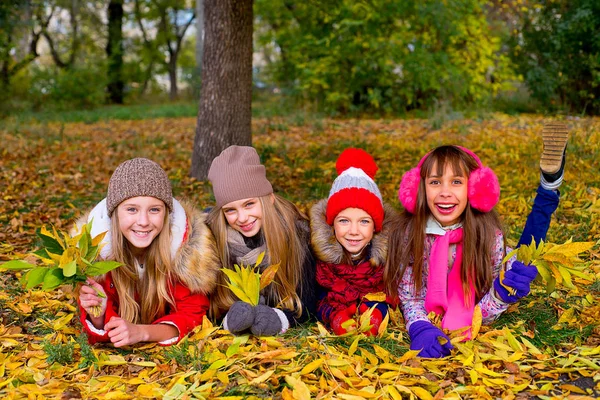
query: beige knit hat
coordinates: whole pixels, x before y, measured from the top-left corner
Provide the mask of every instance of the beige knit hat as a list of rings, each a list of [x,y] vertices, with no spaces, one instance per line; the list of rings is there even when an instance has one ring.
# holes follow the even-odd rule
[[[264,196],[273,193],[272,184],[267,180],[265,167],[260,163],[260,159],[256,151],[253,147],[233,145],[222,151],[220,155],[213,160],[208,174],[208,179],[212,182],[213,191],[216,201],[216,205],[219,209],[226,204],[235,201],[248,198]]]
[[[107,200],[107,207],[108,215],[111,216],[115,208],[123,201],[133,197],[142,196],[149,196],[162,200],[171,212],[173,211],[173,201],[171,184],[166,173],[156,162],[143,158],[134,158],[121,163],[116,169],[110,179],[108,187]]]

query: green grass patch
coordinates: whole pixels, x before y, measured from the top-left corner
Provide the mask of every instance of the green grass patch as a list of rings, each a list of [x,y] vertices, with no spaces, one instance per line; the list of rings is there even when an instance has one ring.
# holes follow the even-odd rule
[[[525,328],[534,332],[535,337],[529,340],[537,347],[547,346],[554,347],[564,343],[581,343],[587,339],[593,331],[594,326],[587,326],[582,329],[573,326],[573,328],[561,325],[557,325],[559,317],[557,312],[556,300],[543,294],[537,294],[531,295],[532,301],[527,304],[524,303],[519,305],[518,312],[506,313],[502,314],[498,320],[491,325],[495,329],[501,329],[506,326],[511,327],[516,325],[523,320],[525,324]],[[563,309],[574,307],[579,298],[571,298],[568,303],[574,304],[562,304]]]
[[[165,358],[169,360],[174,361],[180,366],[202,371],[208,366],[202,359],[203,355],[196,345],[192,343],[185,337],[180,343],[167,347],[164,352]]]
[[[3,121],[3,125],[10,122],[15,123],[46,122],[77,122],[92,123],[105,120],[139,120],[157,118],[168,118],[191,117],[197,116],[198,108],[198,104],[194,103],[165,103],[163,104],[155,104],[117,105],[107,106],[86,110],[50,111],[33,112],[29,111],[14,114]]]
[[[49,108],[43,111],[36,111],[26,110],[13,112],[5,118],[0,120],[0,128],[17,132],[22,125],[28,126],[33,123],[46,123],[50,122],[69,123],[77,122],[90,123],[112,120],[141,120],[159,118],[197,117],[198,113],[199,102],[194,100],[171,102],[165,100],[159,103],[149,100],[143,103],[120,105],[107,105],[95,108],[85,109],[60,110]],[[257,118],[266,118],[270,122],[261,129],[269,131],[287,131],[289,126],[311,126],[313,132],[319,134],[323,132],[324,126],[323,119],[327,116],[318,112],[305,111],[280,94],[266,93],[261,93],[253,97],[252,104],[252,117]]]
[[[89,344],[87,335],[85,333],[81,333],[77,338],[76,341],[79,346],[80,350],[80,363],[77,368],[85,368],[96,362],[97,358],[92,348]]]
[[[58,343],[53,343],[46,341],[42,343],[44,352],[48,355],[46,361],[50,366],[55,362],[62,365],[66,365],[72,363],[74,359],[74,343],[71,342],[66,344]]]

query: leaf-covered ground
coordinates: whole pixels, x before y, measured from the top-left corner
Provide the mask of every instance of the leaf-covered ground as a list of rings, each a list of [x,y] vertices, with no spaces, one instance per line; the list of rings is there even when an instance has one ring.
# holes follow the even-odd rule
[[[483,327],[476,340],[458,345],[451,357],[441,360],[423,360],[408,351],[408,341],[401,318],[396,314],[384,338],[337,338],[322,335],[316,325],[293,329],[281,338],[235,338],[207,321],[183,344],[165,349],[149,343],[119,350],[106,346],[90,347],[79,333],[75,303],[68,288],[50,293],[22,290],[12,273],[0,274],[0,397],[5,398],[253,398],[420,398],[595,398],[600,396],[600,258],[597,246],[580,261],[596,279],[595,283],[574,279],[576,288],[547,295],[543,287],[536,287],[532,295],[510,310],[491,327]],[[464,120],[451,122],[438,131],[422,120],[255,120],[253,141],[261,154],[274,188],[307,210],[318,198],[326,197],[335,174],[334,161],[347,146],[361,146],[374,155],[380,168],[376,179],[386,200],[398,207],[396,191],[402,173],[414,165],[429,148],[445,143],[456,143],[472,148],[498,175],[503,190],[499,207],[511,243],[517,240],[537,186],[543,117],[510,117],[496,115],[486,121]],[[176,195],[191,198],[201,207],[212,205],[209,186],[188,177],[195,121],[187,118],[81,124],[12,125],[0,131],[0,262],[23,257],[36,248],[35,229],[45,224],[65,229],[77,215],[104,197],[111,171],[123,160],[137,156],[152,158],[164,166],[173,182]],[[600,119],[566,119],[571,132],[561,204],[551,226],[548,241],[599,241],[600,181]]]

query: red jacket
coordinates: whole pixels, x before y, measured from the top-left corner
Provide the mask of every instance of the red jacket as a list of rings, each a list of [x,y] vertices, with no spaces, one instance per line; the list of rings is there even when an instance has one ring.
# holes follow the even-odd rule
[[[168,340],[164,342],[159,342],[160,345],[170,345],[178,342],[194,328],[202,322],[203,316],[207,313],[209,306],[209,300],[207,296],[201,293],[193,293],[184,285],[179,282],[170,286],[170,290],[173,296],[175,302],[175,306],[173,310],[168,309],[166,315],[152,322],[152,324],[167,323],[175,326],[180,333],[175,341]],[[117,291],[113,284],[111,276],[109,272],[101,284],[107,296],[107,307],[104,319],[104,325],[113,317],[119,317],[119,299]],[[96,329],[91,322],[87,320],[87,313],[80,305],[80,320],[84,330],[88,334],[89,343],[92,344],[99,342],[110,342],[107,331]]]

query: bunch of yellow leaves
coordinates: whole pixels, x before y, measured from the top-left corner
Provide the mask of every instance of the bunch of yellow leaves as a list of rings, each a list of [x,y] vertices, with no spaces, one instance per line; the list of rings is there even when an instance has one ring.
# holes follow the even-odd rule
[[[258,257],[254,266],[234,265],[234,270],[227,268],[221,268],[228,278],[228,288],[242,301],[255,306],[259,304],[260,295],[260,291],[272,282],[279,267],[279,263],[271,265],[265,269],[262,273],[258,271],[258,267],[264,259],[265,254],[263,251]]]
[[[570,289],[574,288],[572,281],[573,276],[581,278],[588,281],[592,281],[595,279],[585,272],[586,265],[582,263],[583,260],[578,257],[580,254],[589,250],[595,245],[595,242],[574,242],[570,239],[561,245],[541,242],[536,246],[534,239],[530,245],[522,245],[518,248],[507,254],[503,261],[505,262],[516,254],[517,259],[526,265],[534,264],[537,267],[539,275],[546,284],[546,289],[548,293],[554,292],[556,285],[563,285]],[[500,283],[514,296],[516,290],[503,284],[504,276],[504,269],[501,273]]]
[[[0,265],[0,269],[19,271],[26,271],[21,280],[28,290],[40,284],[43,290],[49,291],[65,284],[70,284],[74,286],[80,283],[86,282],[87,278],[102,275],[118,267],[123,264],[113,261],[96,261],[100,253],[102,240],[107,232],[99,234],[92,239],[91,234],[92,221],[87,224],[83,225],[80,232],[72,238],[67,232],[57,231],[53,226],[51,232],[44,227],[38,230],[37,234],[44,246],[32,254],[42,261],[40,267],[23,260],[12,260]],[[99,315],[100,310],[99,306],[97,312],[92,314]],[[104,297],[99,291],[99,296]]]

